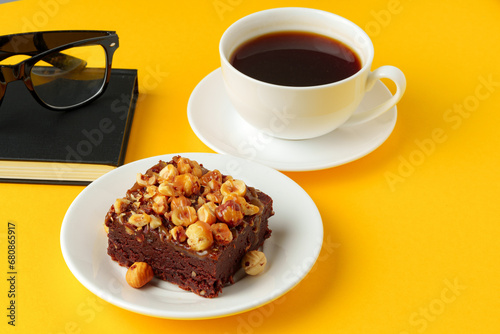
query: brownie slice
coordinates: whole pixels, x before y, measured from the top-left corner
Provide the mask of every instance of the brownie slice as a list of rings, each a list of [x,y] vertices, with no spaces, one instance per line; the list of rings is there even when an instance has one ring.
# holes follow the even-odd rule
[[[135,262],[146,262],[151,266],[156,277],[178,285],[180,287],[204,297],[211,298],[218,296],[224,286],[234,283],[233,276],[241,267],[241,260],[248,251],[259,249],[271,234],[267,219],[273,215],[272,199],[266,194],[216,170],[208,170],[193,160],[177,156],[169,162],[161,161],[143,174],[138,174],[136,183],[127,192],[125,197],[116,200],[105,217],[105,225],[108,231],[108,254],[121,265],[128,267]]]

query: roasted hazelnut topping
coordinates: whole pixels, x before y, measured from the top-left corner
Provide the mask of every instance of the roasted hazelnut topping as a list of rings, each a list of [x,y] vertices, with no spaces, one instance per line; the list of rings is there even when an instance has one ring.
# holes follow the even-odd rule
[[[183,226],[176,226],[170,230],[170,233],[173,239],[181,243],[186,241],[187,237],[185,230]]]
[[[153,229],[157,228],[161,226],[162,226],[162,222],[161,218],[158,217],[153,215],[150,215],[150,219],[151,219],[149,223],[150,228]]]
[[[244,197],[240,196],[235,193],[231,193],[223,197],[222,205],[223,204],[229,200],[233,200],[240,205],[242,211],[244,215],[253,215],[258,213],[260,209],[256,206],[247,202]]]
[[[191,161],[189,159],[180,157],[177,161],[177,168],[179,172],[179,174],[185,174],[192,173],[192,169],[193,169]]]
[[[157,187],[153,185],[151,185],[146,187],[146,193],[144,194],[144,198],[147,199],[154,197],[157,193]]]
[[[191,201],[184,196],[181,195],[181,196],[173,198],[172,199],[170,204],[171,208],[172,211],[178,208],[191,205]]]
[[[253,198],[253,188],[248,188],[244,182],[223,174],[217,169],[209,171],[195,161],[179,156],[175,156],[170,163],[161,162],[144,174],[138,173],[136,179],[136,185],[127,194],[127,198],[117,199],[113,205],[119,224],[125,224],[126,231],[131,235],[135,234],[144,229],[145,233],[151,230],[156,230],[163,235],[169,235],[174,240],[180,243],[187,243],[191,249],[197,251],[209,249],[214,242],[218,245],[226,245],[232,242],[234,233],[231,229],[241,224],[246,216],[250,216],[259,213],[259,207],[247,202],[248,198]]]
[[[198,220],[198,217],[196,211],[194,207],[188,206],[183,206],[173,210],[172,215],[172,221],[175,225],[180,226],[188,226],[194,223]]]
[[[174,188],[179,192],[184,194],[185,196],[189,197],[194,194],[199,194],[200,190],[200,185],[198,179],[195,175],[191,174],[182,174],[177,176],[176,176],[173,183]]]
[[[230,243],[233,239],[233,235],[226,223],[217,223],[210,226],[215,239],[219,245],[220,244],[225,245]]]
[[[225,196],[229,195],[229,194],[233,193],[239,196],[244,196],[246,192],[246,186],[244,182],[240,180],[237,180],[231,179],[224,182],[221,187],[221,193]]]
[[[203,186],[207,186],[211,180],[218,182],[220,184],[222,184],[222,174],[217,170],[213,170],[211,171],[210,171],[201,176],[200,181],[200,182]]]
[[[191,159],[190,164],[192,167],[192,174],[199,178],[200,177],[203,175],[203,171],[200,165],[196,161],[192,160]]]
[[[147,224],[151,221],[151,216],[147,215],[149,214],[141,213],[143,214],[133,214],[129,217],[128,222],[129,223],[137,227],[141,227],[146,225]]]
[[[223,199],[223,195],[219,192],[216,192],[212,193],[208,193],[206,196],[207,200],[211,202],[219,204],[221,203]]]
[[[126,207],[131,203],[131,201],[127,199],[120,198],[115,201],[114,206],[115,213],[119,215],[120,214],[125,211]]]
[[[176,195],[176,192],[174,188],[173,184],[170,183],[166,181],[165,181],[159,185],[158,188],[158,192],[163,195],[171,197]]]
[[[163,182],[172,182],[174,179],[179,173],[177,169],[174,165],[170,164],[167,164],[159,173],[159,179]]]
[[[148,186],[153,185],[155,184],[157,180],[155,175],[150,176],[141,174],[142,173],[138,173],[136,176],[136,182],[141,186],[147,187]]]
[[[215,211],[217,207],[213,202],[203,204],[197,211],[198,220],[206,223],[210,225],[214,224],[215,223],[217,218],[216,219]]]
[[[168,205],[166,196],[160,195],[156,195],[153,199],[153,201],[152,208],[155,213],[160,214],[164,214],[168,209]]]
[[[233,200],[229,200],[217,207],[215,211],[217,218],[221,221],[225,223],[230,227],[234,227],[239,225],[243,220],[244,215],[241,209],[240,205]]]
[[[186,234],[188,238],[187,242],[191,249],[198,251],[202,251],[207,249],[211,247],[213,243],[213,237],[212,232],[209,224],[199,221],[187,227]]]

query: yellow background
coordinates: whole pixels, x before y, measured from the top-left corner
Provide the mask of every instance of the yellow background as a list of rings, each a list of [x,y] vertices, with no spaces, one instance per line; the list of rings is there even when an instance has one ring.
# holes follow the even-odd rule
[[[123,310],[99,299],[79,283],[66,266],[60,250],[59,236],[62,219],[68,207],[84,187],[74,186],[0,184],[0,278],[0,332],[39,333],[298,333],[382,333],[386,334],[443,333],[500,333],[500,182],[499,171],[500,79],[500,2],[496,0],[419,0],[297,1],[204,0],[196,1],[22,0],[0,5],[0,35],[36,30],[69,29],[102,29],[117,30],[121,44],[115,56],[114,68],[138,68],[141,94],[137,107],[126,158],[128,162],[155,155],[180,152],[213,152],[192,133],[186,114],[187,101],[196,83],[219,66],[218,42],[223,31],[236,20],[253,12],[273,7],[300,6],[324,9],[348,18],[366,30],[373,40],[375,48],[374,68],[388,64],[397,66],[406,74],[408,85],[406,94],[398,105],[398,120],[393,133],[379,149],[358,161],[322,171],[285,173],[305,189],[316,203],[324,221],[324,246],[313,270],[296,288],[271,304],[240,314],[212,320],[183,321],[152,318]],[[7,221],[15,222],[17,230],[17,316],[15,329],[7,325]]]

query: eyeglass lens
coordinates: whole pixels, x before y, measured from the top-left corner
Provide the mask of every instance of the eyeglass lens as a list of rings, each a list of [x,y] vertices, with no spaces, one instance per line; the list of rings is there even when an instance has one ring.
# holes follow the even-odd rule
[[[34,90],[37,95],[42,101],[51,106],[58,108],[74,106],[84,102],[99,94],[103,87],[105,81],[106,71],[106,53],[104,49],[101,45],[87,45],[70,48],[49,54],[35,64],[31,71],[31,78]]]

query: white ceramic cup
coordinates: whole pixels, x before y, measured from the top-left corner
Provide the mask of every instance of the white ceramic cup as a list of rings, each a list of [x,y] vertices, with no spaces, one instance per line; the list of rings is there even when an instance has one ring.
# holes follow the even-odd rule
[[[253,13],[233,23],[222,35],[219,46],[222,72],[227,93],[233,106],[243,119],[256,128],[272,136],[285,139],[306,139],[321,136],[330,132],[341,126],[355,125],[372,120],[390,109],[401,99],[406,87],[406,80],[403,72],[393,66],[382,66],[371,72],[374,50],[373,45],[367,34],[355,24],[344,18],[329,12],[314,9],[294,7],[290,8],[277,8]],[[359,56],[362,68],[355,74],[343,80],[318,86],[296,87],[271,84],[251,78],[234,68],[230,63],[230,58],[234,51],[243,43],[258,36],[279,31],[303,31],[324,35],[335,39],[350,47]],[[367,91],[381,78],[391,79],[397,86],[395,94],[383,103],[361,113],[354,113]]]

